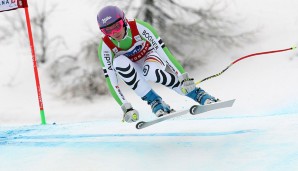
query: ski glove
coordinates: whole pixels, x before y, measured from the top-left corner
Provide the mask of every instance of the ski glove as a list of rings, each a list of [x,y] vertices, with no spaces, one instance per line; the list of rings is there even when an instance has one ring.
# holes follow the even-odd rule
[[[122,119],[123,123],[124,121],[128,123],[135,122],[139,119],[139,114],[137,110],[133,109],[131,104],[129,103],[124,103],[121,107],[124,113],[123,117],[123,121]]]
[[[188,74],[187,72],[183,74],[178,77],[179,81],[181,84],[181,89],[182,93],[187,94],[195,89],[196,86],[193,78],[189,78]]]

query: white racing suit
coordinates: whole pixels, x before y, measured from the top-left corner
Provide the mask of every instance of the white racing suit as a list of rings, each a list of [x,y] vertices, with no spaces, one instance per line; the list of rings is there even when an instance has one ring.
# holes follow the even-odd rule
[[[140,20],[129,20],[126,29],[126,36],[119,42],[109,37],[105,36],[100,43],[98,50],[98,54],[102,68],[103,68],[107,83],[110,91],[114,98],[120,106],[125,103],[128,103],[122,93],[118,83],[117,75],[133,90],[134,90],[139,97],[143,97],[152,89],[147,80],[159,83],[172,89],[178,93],[184,95],[181,91],[180,86],[180,82],[178,81],[178,77],[185,72],[183,68],[170,52],[151,25]]]

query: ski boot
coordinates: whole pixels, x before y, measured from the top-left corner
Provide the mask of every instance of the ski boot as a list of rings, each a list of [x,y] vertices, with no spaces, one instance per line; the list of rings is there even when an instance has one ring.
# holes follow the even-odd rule
[[[187,94],[185,95],[187,96],[194,100],[200,104],[203,105],[210,104],[220,101],[219,99],[215,98],[204,91],[203,89],[199,88],[196,87],[195,89]]]
[[[170,106],[165,103],[160,96],[156,94],[153,90],[150,90],[143,98],[142,96],[142,100],[147,101],[148,104],[151,105],[152,112],[158,117],[160,117],[166,114],[168,114],[174,111],[174,110],[170,108]]]

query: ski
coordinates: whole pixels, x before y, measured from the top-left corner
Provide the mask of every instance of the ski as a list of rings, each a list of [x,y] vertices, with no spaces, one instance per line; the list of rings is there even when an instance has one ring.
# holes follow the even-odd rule
[[[167,120],[180,116],[190,113],[190,114],[195,115],[206,112],[214,110],[228,107],[232,107],[235,101],[235,99],[231,100],[225,101],[222,101],[215,103],[204,105],[194,105],[189,109],[179,111],[175,112],[169,114],[158,118],[154,120],[148,121],[141,121],[136,124],[136,128],[138,129],[142,129],[150,126],[161,122]]]
[[[142,129],[144,128],[160,122],[171,119],[172,118],[173,118],[189,113],[189,109],[185,110],[179,111],[178,112],[174,112],[164,116],[157,118],[157,119],[145,122],[146,121],[141,121],[136,124],[136,128],[138,129]]]
[[[190,114],[194,115],[206,112],[213,110],[229,107],[232,107],[235,101],[235,99],[231,99],[233,100],[222,101],[210,104],[204,105],[193,105],[190,109]]]

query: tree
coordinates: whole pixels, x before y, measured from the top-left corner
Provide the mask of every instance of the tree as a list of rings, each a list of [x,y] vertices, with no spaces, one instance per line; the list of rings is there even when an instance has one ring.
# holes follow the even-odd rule
[[[35,36],[34,36],[37,47],[37,52],[38,62],[43,63],[45,63],[51,54],[50,51],[60,44],[64,44],[64,39],[60,36],[49,37],[49,32],[47,28],[47,25],[51,17],[51,16],[55,11],[57,7],[57,5],[55,4],[48,6],[45,0],[41,8],[36,5],[33,6],[36,13],[36,15],[32,20],[32,25],[34,26],[35,30]]]
[[[65,99],[71,99],[77,97],[83,97],[90,100],[95,96],[105,94],[108,92],[107,88],[105,85],[105,79],[102,71],[99,67],[99,62],[97,56],[97,47],[98,43],[98,39],[95,41],[91,40],[84,43],[79,53],[75,55],[64,55],[57,58],[54,62],[49,65],[48,73],[51,79],[52,85],[57,88],[55,91],[58,92],[57,95]]]
[[[183,65],[192,67],[195,61],[201,62],[200,61],[204,56],[208,55],[209,51],[214,51],[215,47],[222,50],[236,46],[240,46],[244,42],[251,41],[256,31],[238,31],[239,28],[235,18],[228,18],[224,14],[228,5],[222,1],[212,1],[204,7],[186,6],[173,0],[160,1],[156,0],[143,0],[144,2],[141,8],[137,11],[136,18],[141,18],[155,26],[160,32],[167,45],[176,55]],[[182,42],[184,43],[177,43]]]
[[[47,28],[52,14],[54,13],[57,7],[57,4],[47,5],[45,0],[42,4],[32,4],[33,9],[34,13],[31,18],[32,28],[34,36],[36,54],[38,63],[45,63],[49,57],[53,55],[51,50],[55,47],[60,45],[64,45],[64,39],[60,36],[55,36],[49,37],[49,32]],[[22,11],[15,11],[9,14],[7,13],[4,14],[5,21],[9,24],[7,25],[1,25],[0,28],[1,31],[0,36],[0,42],[10,42],[11,36],[17,36],[24,39],[19,39],[22,44],[28,44],[27,31],[25,20]]]

